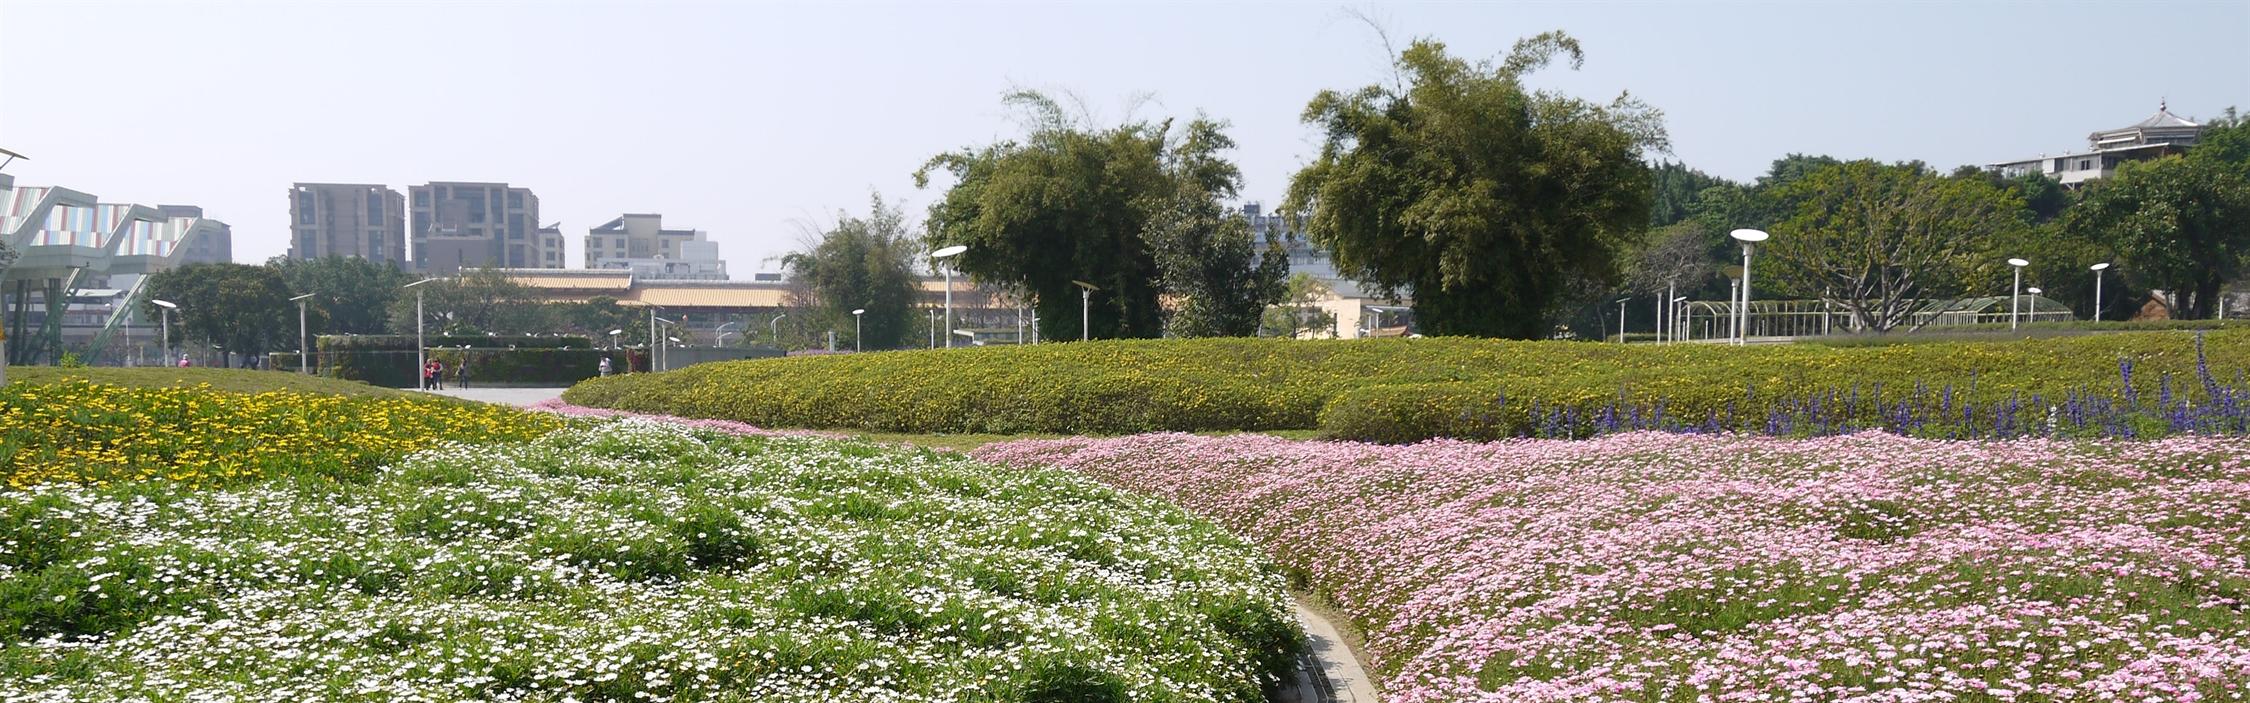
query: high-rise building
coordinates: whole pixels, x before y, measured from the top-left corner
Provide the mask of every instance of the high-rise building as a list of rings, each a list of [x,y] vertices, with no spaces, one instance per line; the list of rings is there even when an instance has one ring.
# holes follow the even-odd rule
[[[291,187],[291,245],[288,256],[293,259],[305,260],[331,256],[359,257],[371,261],[406,265],[405,235],[406,227],[404,198],[396,191],[384,185],[359,184],[298,183]]]
[[[699,230],[662,228],[660,214],[629,213],[589,230],[585,240],[585,266],[589,269],[628,269],[641,278],[681,280],[728,280],[724,262],[719,256],[717,244],[708,240],[706,232]]]
[[[511,187],[506,183],[435,182],[410,188],[410,234],[414,267],[424,273],[445,274],[464,268],[493,267],[516,268],[562,268],[559,230],[552,239],[539,235],[538,198],[528,189]]]

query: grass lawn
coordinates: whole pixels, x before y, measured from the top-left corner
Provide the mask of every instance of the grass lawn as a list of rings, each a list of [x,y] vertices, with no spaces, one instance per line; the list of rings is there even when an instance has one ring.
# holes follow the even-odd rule
[[[214,390],[243,393],[254,393],[281,390],[351,396],[389,397],[411,395],[409,391],[377,387],[363,383],[287,372],[233,369],[153,367],[129,368],[101,367],[67,368],[48,366],[17,366],[6,369],[9,383],[52,384],[68,378],[83,378],[99,384],[140,388],[189,387],[206,383]]]

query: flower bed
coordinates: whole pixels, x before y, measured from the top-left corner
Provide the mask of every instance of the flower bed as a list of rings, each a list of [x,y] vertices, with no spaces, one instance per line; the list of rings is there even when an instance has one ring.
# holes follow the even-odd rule
[[[1435,442],[1409,446],[1289,441],[1253,436],[1154,435],[1113,439],[1029,440],[988,446],[974,454],[993,462],[1067,467],[1122,489],[1167,498],[1258,543],[1361,626],[1387,701],[1913,701],[2242,700],[2250,687],[2250,447],[2237,440],[2178,438],[2150,442],[1936,441],[1873,433],[1803,440],[1642,432],[1582,441]]]
[[[209,386],[136,388],[65,378],[49,384],[15,383],[0,388],[0,471],[9,487],[20,488],[45,482],[108,483],[155,479],[201,485],[297,473],[356,476],[413,451],[446,441],[472,443],[522,440],[538,436],[563,424],[552,416],[497,406],[410,395],[357,397],[288,391],[241,393],[212,390]]]
[[[1128,496],[1060,471],[999,469],[959,457],[819,439],[740,436],[633,420],[578,424],[525,444],[435,447],[355,483],[275,481],[188,492],[149,482],[98,487],[55,484],[0,495],[0,701],[259,700],[1254,701],[1291,666],[1299,641],[1282,580],[1249,546],[1160,502]]]

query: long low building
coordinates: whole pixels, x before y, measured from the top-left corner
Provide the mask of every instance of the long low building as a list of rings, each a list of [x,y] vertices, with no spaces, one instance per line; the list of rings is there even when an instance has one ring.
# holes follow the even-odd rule
[[[707,339],[715,339],[718,332],[738,333],[764,327],[776,316],[787,312],[794,289],[788,281],[720,281],[644,279],[627,270],[499,269],[511,280],[532,290],[534,296],[551,303],[584,303],[606,298],[623,307],[656,307],[659,315],[679,323]],[[1011,299],[971,284],[963,277],[954,277],[952,298],[957,328],[1013,326],[1021,311]],[[919,308],[936,309],[944,305],[947,284],[943,278],[921,278]]]

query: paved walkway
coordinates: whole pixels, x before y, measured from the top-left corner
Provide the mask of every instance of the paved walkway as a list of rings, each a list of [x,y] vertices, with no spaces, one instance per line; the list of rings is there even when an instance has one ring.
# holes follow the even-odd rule
[[[527,406],[558,397],[562,394],[565,388],[483,388],[475,387],[461,389],[448,386],[445,390],[425,392],[441,395],[475,401],[518,406]]]
[[[1343,640],[1335,627],[1319,614],[1301,604],[1296,604],[1295,611],[1306,632],[1310,646],[1293,681],[1281,694],[1278,703],[1374,703],[1378,700],[1370,678]],[[559,397],[565,388],[472,388],[466,389],[450,388],[430,393],[475,401],[520,406],[528,406]]]

